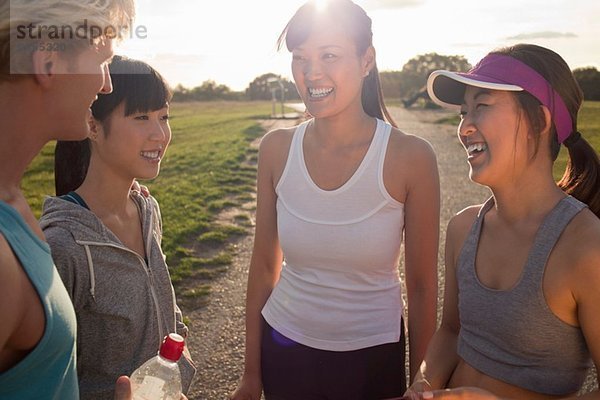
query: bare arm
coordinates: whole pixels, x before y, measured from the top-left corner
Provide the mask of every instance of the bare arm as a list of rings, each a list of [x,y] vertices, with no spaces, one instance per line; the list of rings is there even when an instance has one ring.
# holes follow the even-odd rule
[[[443,313],[441,324],[431,340],[425,357],[411,387],[412,391],[417,392],[445,387],[458,363],[459,359],[456,351],[456,347],[460,326],[458,307],[458,290],[456,272],[456,267],[459,253],[476,212],[476,208],[472,208],[454,217],[449,223],[446,236],[445,251],[445,283]]]
[[[573,290],[573,296],[577,305],[577,319],[585,337],[586,343],[596,367],[598,381],[600,381],[600,270],[600,236],[600,222],[592,216],[593,221],[582,235],[579,244],[576,248],[581,258],[574,269]],[[600,399],[600,390],[596,390],[578,398],[585,399]]]
[[[257,200],[256,227],[253,252],[251,259],[248,279],[246,305],[246,341],[244,374],[239,386],[232,396],[232,399],[241,400],[247,399],[256,400],[260,399],[262,387],[260,365],[260,354],[262,327],[261,311],[279,278],[283,256],[279,243],[277,227],[276,202],[277,198],[274,187],[273,167],[278,152],[268,135],[261,144],[259,152],[259,160],[257,184]]]
[[[419,142],[415,154],[411,169],[410,180],[405,203],[405,260],[406,282],[408,302],[408,318],[410,370],[410,378],[414,378],[418,368],[424,358],[428,344],[436,329],[437,311],[437,269],[439,234],[439,213],[440,205],[439,178],[435,156],[432,149],[423,142]]]

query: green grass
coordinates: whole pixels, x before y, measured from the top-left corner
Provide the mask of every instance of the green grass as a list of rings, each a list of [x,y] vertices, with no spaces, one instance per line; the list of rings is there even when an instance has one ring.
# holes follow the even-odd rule
[[[247,233],[246,229],[231,225],[224,226],[220,226],[208,232],[203,233],[197,238],[198,242],[202,243],[213,244],[226,243],[228,239],[234,236],[239,236],[243,235]]]
[[[38,219],[41,214],[42,206],[45,196],[54,195],[55,191],[54,184],[54,143],[50,143],[45,146],[37,157],[33,161],[28,169],[25,173],[22,183],[22,189],[34,213]]]
[[[578,128],[584,137],[592,146],[598,152],[600,152],[600,101],[585,101],[578,115]],[[554,176],[556,180],[561,178],[565,170],[568,157],[568,153],[563,145],[559,156],[554,165]],[[460,120],[458,115],[447,116],[436,121],[436,123],[453,125],[457,126]]]
[[[585,101],[579,113],[578,118],[578,128],[582,135],[586,140],[596,151],[600,153],[600,101]],[[559,156],[554,165],[554,176],[556,180],[561,178],[565,170],[568,157],[568,153],[564,146],[562,146]]]
[[[160,204],[163,218],[163,246],[174,282],[179,282],[190,276],[211,277],[232,262],[232,256],[227,250],[208,257],[197,248],[199,243],[216,247],[225,246],[228,239],[243,234],[245,229],[233,226],[222,226],[214,220],[221,210],[238,206],[253,198],[247,194],[255,189],[256,167],[243,162],[248,159],[256,158],[256,150],[249,149],[249,143],[264,133],[257,120],[270,117],[271,109],[270,102],[203,102],[199,103],[174,103],[171,108],[173,139],[163,162],[160,175],[155,180],[141,183],[147,185]],[[54,143],[47,145],[33,162],[24,177],[23,190],[35,213],[39,217],[44,196],[54,194],[53,173],[53,161]]]
[[[266,102],[262,103],[254,103],[209,102],[207,103],[175,103],[171,110],[173,138],[171,146],[166,155],[161,173],[158,178],[148,184],[151,191],[159,201],[163,210],[164,239],[163,248],[168,257],[179,247],[191,248],[200,235],[219,230],[221,236],[238,234],[219,228],[214,222],[214,218],[218,212],[226,208],[238,206],[244,202],[246,193],[254,189],[256,176],[256,167],[243,166],[242,162],[251,154],[248,144],[264,132],[255,119],[266,118],[270,115],[270,104]],[[177,272],[174,267],[172,272],[175,276]]]

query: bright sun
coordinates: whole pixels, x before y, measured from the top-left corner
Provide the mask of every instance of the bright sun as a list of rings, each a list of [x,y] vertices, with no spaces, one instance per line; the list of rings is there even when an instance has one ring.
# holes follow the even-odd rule
[[[328,0],[312,0],[315,2],[317,10],[321,11],[322,10],[326,7]]]

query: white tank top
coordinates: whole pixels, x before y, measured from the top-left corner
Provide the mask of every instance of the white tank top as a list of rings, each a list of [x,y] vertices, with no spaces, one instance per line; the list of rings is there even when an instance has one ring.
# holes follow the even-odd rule
[[[299,125],[293,136],[285,168],[276,188],[278,232],[284,258],[280,278],[262,311],[262,315],[269,324],[283,335],[297,342],[313,348],[334,351],[349,351],[398,341],[400,337],[401,316],[403,311],[398,265],[404,222],[403,204],[395,200],[386,190],[383,180],[383,167],[391,126],[377,119],[377,127],[369,148],[357,170],[345,184],[334,190],[322,190],[314,183],[307,170],[304,158],[303,139],[309,121]]]

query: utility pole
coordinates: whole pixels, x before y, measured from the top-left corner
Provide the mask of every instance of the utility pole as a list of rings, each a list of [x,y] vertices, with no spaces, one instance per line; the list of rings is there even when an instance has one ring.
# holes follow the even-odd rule
[[[277,98],[276,94],[277,90],[277,87],[271,84],[278,83],[279,89],[281,94],[280,98],[281,104],[281,118],[285,118],[284,108],[285,94],[285,86],[283,82],[280,78],[276,77],[272,77],[267,79],[267,83],[270,84],[270,89],[272,96],[272,117],[276,119],[276,104]]]

